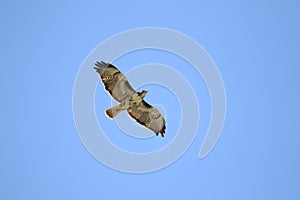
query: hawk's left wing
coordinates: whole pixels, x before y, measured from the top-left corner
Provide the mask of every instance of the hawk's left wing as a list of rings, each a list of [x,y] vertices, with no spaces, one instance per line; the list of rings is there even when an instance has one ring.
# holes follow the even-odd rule
[[[98,72],[100,76],[105,88],[116,101],[121,102],[127,99],[130,99],[133,94],[135,91],[130,85],[127,79],[116,67],[111,64],[102,61],[100,62],[96,62],[95,65],[94,69]]]
[[[143,100],[137,105],[133,107],[131,107],[127,110],[130,116],[135,119],[138,123],[148,128],[154,132],[157,136],[160,133],[162,137],[164,137],[165,129],[166,129],[165,120],[162,116],[157,109],[150,105],[145,101]]]

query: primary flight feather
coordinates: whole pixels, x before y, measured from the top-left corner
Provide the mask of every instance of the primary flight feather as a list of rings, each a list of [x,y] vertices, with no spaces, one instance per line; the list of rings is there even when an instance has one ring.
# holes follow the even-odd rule
[[[98,72],[103,83],[105,88],[110,94],[119,104],[111,108],[106,110],[106,114],[111,118],[116,117],[122,110],[127,110],[128,114],[140,124],[144,126],[153,131],[156,135],[161,134],[162,137],[164,137],[166,126],[165,120],[162,116],[157,109],[152,106],[145,101],[143,99],[148,92],[144,90],[140,92],[135,91],[130,85],[127,79],[116,67],[111,64],[102,61],[100,62],[96,62],[94,69]]]

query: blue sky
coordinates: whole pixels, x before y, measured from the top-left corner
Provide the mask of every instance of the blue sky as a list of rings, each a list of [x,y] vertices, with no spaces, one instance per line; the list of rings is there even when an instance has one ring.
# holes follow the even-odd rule
[[[150,199],[299,199],[300,170],[299,143],[299,74],[300,70],[299,51],[300,40],[299,19],[299,2],[295,1],[218,1],[183,1],[179,2],[154,0],[150,2],[126,1],[121,2],[113,1],[48,1],[44,2],[32,1],[9,1],[0,3],[1,46],[0,50],[2,71],[0,75],[1,99],[0,109],[1,125],[1,160],[0,199],[7,199]],[[213,151],[203,160],[198,160],[198,153],[210,115],[203,116],[198,134],[193,143],[183,156],[172,165],[156,172],[138,175],[119,172],[105,166],[91,156],[80,141],[72,116],[72,94],[75,78],[80,65],[93,48],[107,38],[122,31],[148,26],[152,26],[173,29],[188,35],[204,47],[217,65],[223,78],[227,96],[227,116],[222,135]],[[185,63],[169,55],[151,51],[146,51],[122,57],[116,62],[126,71],[132,66],[146,62]],[[209,103],[204,92],[202,105],[204,113],[208,112]],[[96,98],[100,98],[102,87],[98,87]],[[154,96],[149,96],[150,101],[160,101]],[[180,65],[173,64],[174,68],[180,71]],[[103,112],[99,104],[99,115]],[[103,97],[108,101],[110,96]]]

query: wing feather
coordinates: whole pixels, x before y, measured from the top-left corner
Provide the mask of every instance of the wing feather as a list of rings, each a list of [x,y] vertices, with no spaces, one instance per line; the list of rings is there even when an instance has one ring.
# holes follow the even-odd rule
[[[94,69],[98,72],[100,76],[105,88],[116,101],[121,102],[125,100],[130,98],[135,91],[130,85],[126,77],[114,66],[108,63],[102,61],[100,62],[96,62],[95,65]]]
[[[131,107],[127,110],[130,116],[134,119],[140,124],[148,128],[154,132],[157,136],[160,133],[162,137],[164,137],[165,129],[166,129],[165,120],[162,116],[157,109],[150,105],[145,101],[143,100],[137,105],[133,107]]]

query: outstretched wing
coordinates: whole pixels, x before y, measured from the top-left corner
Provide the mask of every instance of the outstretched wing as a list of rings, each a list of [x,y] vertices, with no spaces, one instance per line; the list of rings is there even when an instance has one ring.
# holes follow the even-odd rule
[[[95,65],[94,69],[98,72],[100,76],[105,88],[116,101],[121,102],[131,97],[135,91],[130,85],[127,79],[126,78],[117,68],[110,64],[102,61],[100,62],[96,62]]]
[[[127,110],[130,116],[135,119],[138,123],[148,128],[154,132],[157,136],[160,133],[162,137],[164,137],[165,129],[166,129],[165,120],[162,116],[157,109],[150,105],[146,102],[143,100],[137,105],[133,107],[131,107]]]

